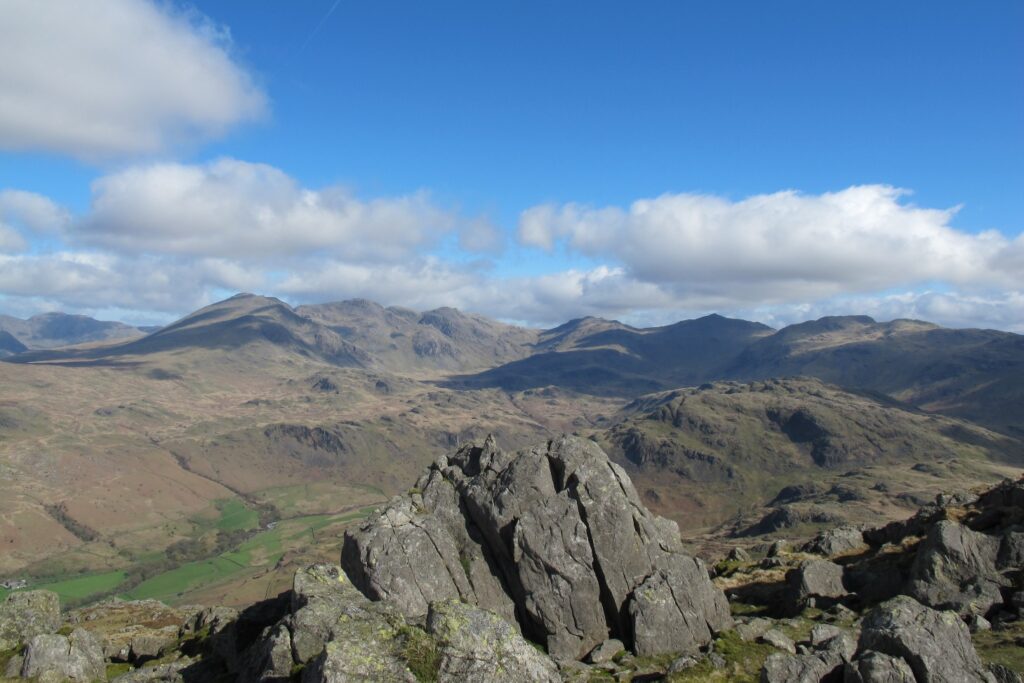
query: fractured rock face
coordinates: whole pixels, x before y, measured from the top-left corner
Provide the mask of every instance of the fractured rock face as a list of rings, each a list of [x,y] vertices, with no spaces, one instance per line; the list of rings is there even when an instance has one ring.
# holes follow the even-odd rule
[[[869,650],[905,660],[913,671],[917,681],[927,683],[949,683],[971,681],[992,681],[992,677],[982,664],[971,641],[967,625],[952,611],[940,612],[929,608],[906,596],[899,596],[876,608],[865,617],[858,647],[862,658]]]
[[[473,604],[517,622],[526,636],[545,644],[552,656],[577,659],[611,636],[620,639],[638,653],[695,650],[710,640],[712,633],[732,625],[725,596],[710,583],[704,564],[683,552],[676,524],[647,512],[625,472],[609,460],[596,444],[582,439],[565,437],[517,454],[500,451],[492,440],[462,448],[451,457],[442,457],[420,478],[412,495],[394,500],[355,532],[346,534],[341,563],[354,582],[369,598],[394,600],[407,617],[423,617],[430,603],[454,599]]]
[[[967,613],[985,614],[992,605],[1002,601],[997,582],[996,564],[1001,542],[998,538],[974,531],[954,521],[943,520],[931,528],[919,548],[911,573],[910,594],[921,602],[932,607]]]

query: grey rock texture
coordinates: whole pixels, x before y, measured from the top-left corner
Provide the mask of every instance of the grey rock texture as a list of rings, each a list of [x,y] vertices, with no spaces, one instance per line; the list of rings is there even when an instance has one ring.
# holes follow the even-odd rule
[[[795,613],[812,603],[820,607],[827,607],[849,594],[844,586],[844,569],[839,565],[827,560],[809,560],[787,574],[787,584],[789,592],[790,610]]]
[[[755,641],[762,635],[774,626],[774,622],[764,618],[757,617],[740,621],[736,624],[735,629],[740,638],[745,641]]]
[[[303,683],[327,683],[354,681],[416,682],[417,674],[437,681],[561,681],[556,664],[522,637],[516,627],[493,613],[461,602],[457,599],[431,602],[426,617],[415,622],[406,619],[392,600],[371,601],[356,589],[339,566],[319,564],[297,571],[283,617],[267,627],[241,655],[237,675],[239,681],[282,682],[294,680],[300,667]],[[228,635],[233,628],[228,625],[221,631]]]
[[[761,683],[820,683],[824,681],[841,680],[844,668],[852,659],[855,653],[856,645],[851,637],[845,633],[841,632],[814,644],[814,650],[809,650],[802,645],[800,654],[777,653],[769,656],[761,672]]]
[[[553,683],[561,680],[557,667],[551,659],[541,653],[523,638],[513,626],[494,614],[454,600],[432,603],[427,619],[427,631],[436,638],[441,655],[438,680],[474,683],[527,683],[535,681]]]
[[[751,558],[748,552],[743,547],[734,547],[729,553],[726,559],[730,561],[741,562],[749,562]]]
[[[340,676],[370,676],[369,671],[377,671],[381,675],[394,669],[393,662],[398,660],[398,631],[405,623],[389,603],[372,603],[357,591],[338,566],[321,564],[296,571],[288,614],[278,622],[265,628],[259,639],[248,649],[241,664],[241,679],[260,681],[287,680],[295,667],[310,664],[312,669],[324,671],[325,680],[350,680]],[[403,664],[397,670],[405,670]]]
[[[759,640],[777,649],[782,650],[791,654],[796,654],[796,647],[793,640],[777,629],[770,629],[760,636]]]
[[[1000,549],[1000,539],[975,531],[954,521],[944,520],[932,526],[919,547],[911,573],[908,593],[924,604],[941,609],[952,609],[962,614],[985,614],[993,605],[1002,601],[999,590],[1000,578],[997,573],[996,564]]]
[[[619,639],[608,639],[593,649],[586,657],[586,661],[590,663],[597,664],[604,663],[612,660],[615,655],[625,650],[625,645]]]
[[[762,669],[760,679],[761,683],[819,683],[834,672],[841,663],[832,661],[832,657],[823,657],[816,654],[796,655],[777,653],[769,656]]]
[[[61,625],[61,610],[57,594],[50,591],[40,590],[17,591],[9,595],[0,605],[0,651],[12,649],[27,642],[36,635],[49,634],[58,630]]]
[[[844,683],[915,683],[914,673],[904,659],[877,652],[869,651],[847,665],[844,674]]]
[[[351,683],[357,681],[378,681],[382,683],[416,683],[416,678],[400,659],[384,650],[376,649],[377,641],[363,642],[332,642],[328,643],[322,653],[305,668],[301,679],[303,683]]]
[[[205,630],[209,636],[215,636],[223,632],[225,628],[238,618],[238,611],[229,607],[215,606],[201,609],[190,614],[179,628],[178,637],[184,639],[194,636]]]
[[[79,682],[107,681],[106,666],[101,645],[98,639],[86,630],[78,628],[68,636],[53,634],[44,634],[35,636],[29,641],[25,651],[21,674],[22,678],[33,678],[42,681],[60,681],[67,680]]]
[[[1019,674],[1005,666],[1000,664],[989,664],[989,670],[993,675],[998,683],[1022,683],[1024,680]]]
[[[439,459],[418,481],[412,495],[395,499],[354,533],[346,533],[341,559],[343,567],[362,592],[373,600],[392,599],[408,618],[423,617],[431,603],[455,599],[484,608],[518,624],[524,635],[545,645],[554,658],[578,659],[609,637],[618,638],[637,653],[695,650],[710,640],[713,633],[732,625],[725,597],[710,581],[704,564],[683,552],[676,524],[647,512],[627,475],[591,441],[564,437],[516,454],[499,450],[492,438]]]
[[[838,627],[827,624],[817,624],[812,629],[810,633],[809,642],[814,646],[819,646],[832,639],[843,634],[845,632]]]
[[[803,552],[822,555],[829,557],[857,550],[866,547],[862,532],[858,527],[849,526],[844,526],[822,532],[802,547]]]
[[[22,668],[24,661],[24,656],[21,654],[14,654],[7,662],[3,672],[0,675],[3,678],[20,678]]]
[[[918,683],[964,683],[972,681],[993,681],[993,677],[983,666],[972,644],[967,627],[954,612],[934,610],[907,596],[899,596],[875,608],[864,619],[858,646],[861,653],[873,651],[904,659],[910,666]]]
[[[196,679],[192,677],[187,678],[183,672],[196,664],[197,658],[183,657],[174,661],[138,669],[125,673],[112,680],[111,683],[185,683]]]

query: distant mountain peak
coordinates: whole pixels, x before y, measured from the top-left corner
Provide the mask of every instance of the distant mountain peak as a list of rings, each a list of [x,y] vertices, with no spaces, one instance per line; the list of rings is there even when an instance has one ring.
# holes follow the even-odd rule
[[[138,337],[145,333],[134,327],[120,322],[97,320],[89,316],[52,311],[38,314],[24,320],[6,316],[0,316],[0,332],[6,332],[25,346],[27,350],[40,349],[48,349],[85,343],[108,341]]]
[[[18,339],[8,332],[0,329],[0,357],[13,354],[21,353],[28,350],[28,347],[21,343]]]

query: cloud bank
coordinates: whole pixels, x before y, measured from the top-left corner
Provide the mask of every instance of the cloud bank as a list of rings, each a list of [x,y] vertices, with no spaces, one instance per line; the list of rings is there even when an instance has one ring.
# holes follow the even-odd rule
[[[194,12],[186,14],[141,0],[4,0],[0,17],[0,148],[11,150],[46,150],[89,160],[161,152],[179,144],[196,142],[220,135],[235,124],[262,116],[266,110],[266,97],[247,72],[231,55],[230,34]]]
[[[501,256],[507,238],[492,222],[437,204],[428,193],[366,199],[338,187],[306,188],[278,168],[230,158],[203,164],[160,163],[131,166],[95,180],[90,208],[77,217],[40,195],[13,190],[0,192],[0,292],[9,311],[47,308],[135,311],[137,319],[171,318],[237,291],[258,291],[298,303],[360,297],[422,309],[448,305],[520,322],[550,326],[581,315],[616,317],[637,324],[661,324],[714,311],[779,325],[831,314],[864,313],[880,318],[915,317],[950,325],[994,327],[1024,332],[1024,295],[1021,291],[1024,240],[995,232],[972,234],[951,226],[956,209],[921,208],[907,202],[904,191],[885,186],[864,186],[818,195],[784,192],[732,201],[716,196],[681,194],[638,200],[627,208],[541,205],[523,211],[518,226],[519,244]],[[543,274],[516,274],[506,263],[527,262],[545,250],[555,267]],[[25,248],[42,235],[57,246],[49,250]]]
[[[983,286],[1001,287],[1019,285],[1022,238],[1012,242],[997,231],[969,235],[950,226],[956,209],[939,210],[916,207],[899,201],[907,192],[889,186],[869,185],[818,195],[805,195],[790,191],[752,197],[734,202],[715,196],[687,194],[668,195],[635,201],[628,209],[582,207],[575,204],[537,206],[522,213],[518,237],[525,244],[551,250],[558,244],[589,257],[619,261],[633,278],[662,286],[683,296],[703,296],[730,305],[763,302],[783,303],[796,298],[813,298],[940,282],[972,287]]]

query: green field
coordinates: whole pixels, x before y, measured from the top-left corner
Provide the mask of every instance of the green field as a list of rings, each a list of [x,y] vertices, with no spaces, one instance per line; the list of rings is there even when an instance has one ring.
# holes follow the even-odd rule
[[[259,567],[274,567],[287,551],[297,548],[314,546],[319,542],[336,540],[333,531],[328,539],[318,538],[318,532],[326,527],[364,518],[376,509],[377,505],[370,505],[341,515],[313,514],[279,521],[274,528],[256,533],[231,550],[211,558],[187,563],[148,579],[120,596],[126,599],[154,599],[173,602],[189,591],[236,578]],[[88,602],[90,597],[108,594],[125,581],[126,571],[112,571],[104,573],[82,575],[30,585],[30,589],[52,590],[60,596],[62,605],[79,605]],[[228,499],[216,503],[220,515],[213,526],[219,530],[228,531],[251,529],[258,523],[258,514],[237,500]],[[0,588],[0,601],[11,592]]]
[[[226,581],[244,574],[257,567],[271,567],[277,564],[287,549],[303,546],[311,546],[318,541],[317,532],[330,525],[353,521],[365,517],[378,506],[367,506],[358,510],[342,515],[312,515],[280,521],[274,529],[263,531],[246,540],[233,550],[209,559],[189,563],[146,580],[122,596],[127,599],[155,599],[163,601],[173,601],[189,591]]]
[[[62,605],[77,604],[84,602],[91,596],[111,591],[124,581],[126,574],[122,571],[107,572],[107,573],[87,575],[61,580],[31,585],[29,588],[33,590],[40,589],[49,590],[57,593],[60,597]],[[10,591],[0,589],[0,599],[5,598]]]
[[[228,499],[216,502],[221,517],[216,521],[216,529],[223,531],[246,530],[256,528],[259,522],[259,516],[256,511],[248,508],[242,501],[235,499]]]

